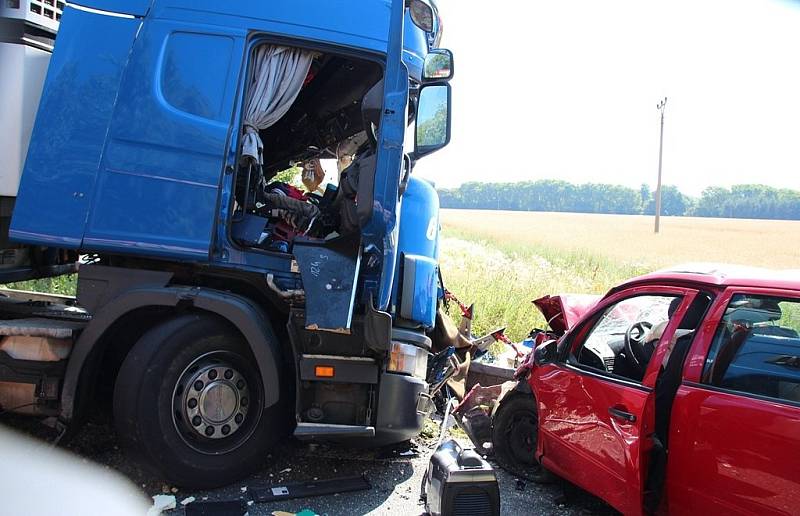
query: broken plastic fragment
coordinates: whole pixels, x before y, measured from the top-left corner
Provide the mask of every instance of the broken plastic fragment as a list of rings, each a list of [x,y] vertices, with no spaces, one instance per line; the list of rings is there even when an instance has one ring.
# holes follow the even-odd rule
[[[189,496],[181,501],[180,504],[183,506],[185,506],[195,501],[196,500],[194,496]]]
[[[176,507],[176,499],[174,495],[167,495],[160,494],[153,496],[153,505],[148,509],[147,516],[159,516],[163,511],[177,508]]]
[[[286,468],[282,470],[278,473],[281,474],[291,472],[291,468]]]

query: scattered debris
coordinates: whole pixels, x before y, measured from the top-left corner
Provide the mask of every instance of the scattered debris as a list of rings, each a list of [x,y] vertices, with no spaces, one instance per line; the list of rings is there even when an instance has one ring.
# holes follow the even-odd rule
[[[492,428],[492,417],[497,407],[504,397],[516,387],[516,381],[509,381],[502,384],[483,388],[479,383],[474,386],[454,411],[454,415],[458,424],[465,432],[476,447],[483,453],[491,452]]]
[[[194,496],[189,496],[181,501],[180,504],[183,506],[185,506],[195,501],[196,500]]]
[[[247,492],[247,486],[244,486],[240,488],[240,490],[242,493]]]
[[[252,488],[251,493],[253,500],[260,503],[288,499],[335,494],[347,492],[371,489],[371,484],[364,476],[354,476],[317,481],[303,482],[269,486],[265,488]]]
[[[153,504],[148,510],[147,516],[159,516],[163,511],[177,508],[176,507],[176,499],[174,495],[169,495],[160,494],[152,496]]]
[[[220,501],[218,502],[198,502],[190,504],[185,507],[185,516],[244,516],[247,512],[247,504],[243,501]]]
[[[282,474],[286,473],[291,472],[291,468],[286,468],[280,471],[279,470],[279,474]]]

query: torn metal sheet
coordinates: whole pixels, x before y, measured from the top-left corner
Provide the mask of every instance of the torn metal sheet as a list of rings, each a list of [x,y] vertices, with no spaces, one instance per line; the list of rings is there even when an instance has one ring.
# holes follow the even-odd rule
[[[533,301],[534,305],[541,311],[552,330],[560,335],[563,334],[573,326],[580,318],[585,313],[599,301],[602,296],[586,294],[562,294],[558,295],[547,295]]]

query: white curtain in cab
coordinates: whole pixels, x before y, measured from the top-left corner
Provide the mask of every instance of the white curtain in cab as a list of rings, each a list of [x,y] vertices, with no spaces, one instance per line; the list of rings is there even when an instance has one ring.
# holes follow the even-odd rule
[[[300,91],[315,56],[314,52],[280,46],[264,45],[256,50],[253,65],[254,72],[247,91],[244,127],[245,132],[242,147],[242,154],[253,158],[259,164],[263,163],[263,144],[257,131],[268,128],[280,119],[290,108]]]

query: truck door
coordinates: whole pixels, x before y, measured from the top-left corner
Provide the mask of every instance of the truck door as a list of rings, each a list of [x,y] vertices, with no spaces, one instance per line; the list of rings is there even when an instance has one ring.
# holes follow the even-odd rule
[[[405,5],[404,0],[393,0],[388,28],[382,111],[377,136],[377,149],[375,170],[371,187],[372,199],[361,195],[362,184],[359,184],[358,215],[363,228],[359,244],[357,237],[352,245],[345,240],[333,240],[323,243],[295,241],[293,253],[299,265],[306,293],[306,327],[312,329],[346,332],[350,329],[356,298],[356,289],[364,285],[364,299],[371,299],[378,310],[386,310],[389,303],[396,262],[399,201],[398,191],[400,174],[403,163],[403,146],[406,128],[409,81],[407,66],[403,63],[403,28]],[[362,249],[369,254],[366,259],[362,259]],[[361,270],[361,263],[369,264],[365,270]],[[366,181],[363,175],[359,181]]]
[[[120,88],[83,238],[83,248],[117,250],[184,260],[204,260],[209,253],[232,116],[246,33],[240,29],[147,18],[134,46]]]
[[[641,514],[644,481],[654,425],[654,383],[661,360],[680,320],[697,292],[673,287],[640,287],[621,292],[609,298],[594,310],[594,315],[573,330],[567,357],[542,374],[537,384],[542,462],[548,468],[605,500],[624,514]],[[656,343],[652,353],[648,353],[644,340]],[[641,344],[630,343],[635,358],[631,358],[625,338]]]

